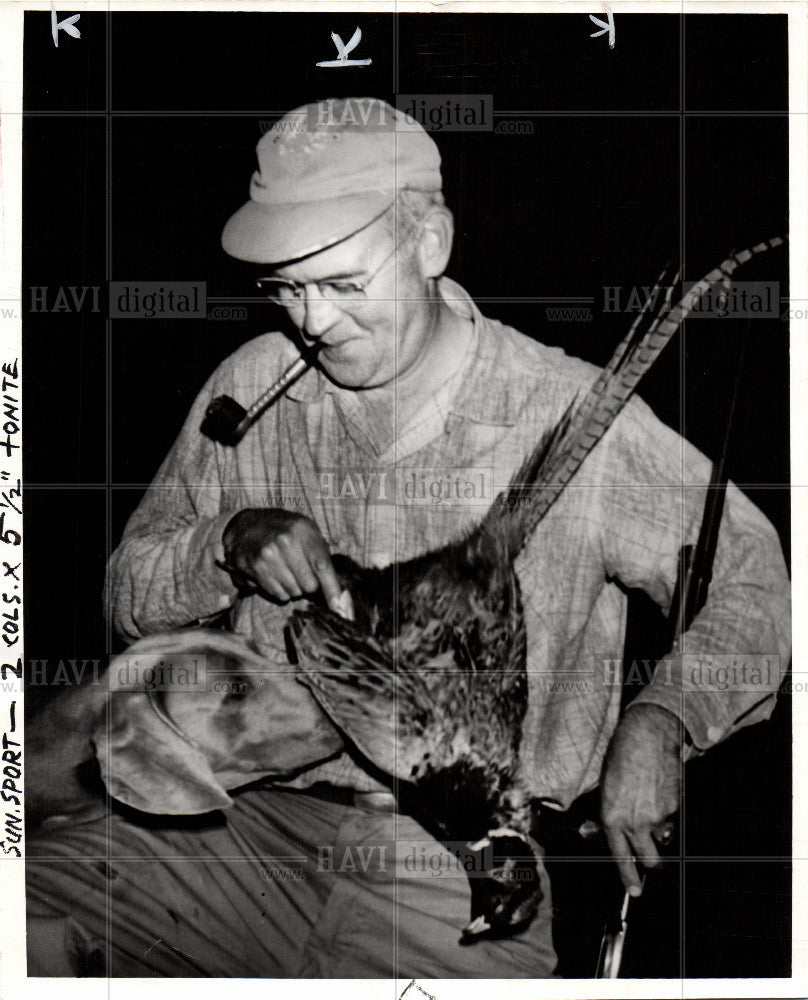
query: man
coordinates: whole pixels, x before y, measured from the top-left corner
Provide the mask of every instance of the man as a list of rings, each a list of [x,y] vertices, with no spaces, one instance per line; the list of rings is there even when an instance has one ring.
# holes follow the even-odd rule
[[[342,598],[330,555],[341,552],[364,565],[385,565],[443,545],[476,521],[539,437],[595,378],[597,370],[484,317],[461,287],[443,276],[452,248],[453,218],[442,202],[439,151],[422,128],[378,100],[327,101],[290,112],[261,139],[248,202],[228,221],[222,240],[227,253],[260,266],[261,284],[290,314],[301,344],[275,332],[252,340],[223,363],[200,394],[172,451],[129,523],[108,571],[108,612],[118,633],[129,640],[230,613],[231,626],[259,645],[277,696],[274,722],[292,740],[311,738],[312,759],[293,781],[243,790],[228,813],[186,823],[145,821],[119,812],[45,836],[31,849],[43,859],[29,870],[32,967],[46,974],[92,967],[92,955],[113,975],[540,977],[553,973],[549,885],[530,929],[511,939],[458,948],[458,935],[469,916],[466,878],[429,878],[407,862],[441,850],[395,803],[375,776],[336,739],[330,756],[322,752],[322,734],[330,725],[289,669],[283,634],[292,606],[319,593],[335,609]],[[686,691],[684,653],[766,654],[785,667],[789,649],[789,585],[776,533],[733,485],[728,491],[709,599],[669,661],[619,719],[620,691],[594,668],[620,658],[625,624],[624,587],[642,587],[665,610],[671,601],[681,547],[697,537],[710,463],[633,400],[536,531],[517,562],[528,634],[529,705],[521,751],[525,780],[537,799],[561,809],[601,781],[604,825],[626,889],[640,894],[640,867],[658,863],[653,831],[678,808],[682,759],[771,714],[778,676],[764,690]],[[297,358],[301,346],[318,350],[316,363],[233,449],[213,443],[198,432],[209,401],[223,392],[248,403]],[[478,479],[482,489],[467,503],[418,504],[402,484]],[[261,881],[261,861],[300,862],[300,879]],[[333,485],[375,475],[373,489],[344,491]],[[386,863],[356,864],[384,844]],[[110,859],[99,868],[80,859],[96,855]]]

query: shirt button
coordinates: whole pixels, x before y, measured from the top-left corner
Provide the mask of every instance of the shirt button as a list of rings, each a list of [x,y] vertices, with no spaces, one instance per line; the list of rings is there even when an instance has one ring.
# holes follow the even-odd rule
[[[711,743],[717,743],[721,738],[723,734],[723,730],[718,727],[714,726],[710,726],[707,731],[707,735],[708,739]]]

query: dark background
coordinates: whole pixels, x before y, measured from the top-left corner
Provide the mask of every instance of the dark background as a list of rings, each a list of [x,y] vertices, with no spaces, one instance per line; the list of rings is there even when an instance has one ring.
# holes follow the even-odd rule
[[[787,27],[785,15],[617,15],[614,51],[586,15],[149,14],[83,13],[78,23],[83,37],[51,43],[49,13],[25,14],[23,304],[30,302],[30,286],[101,286],[102,312],[27,312],[24,316],[27,660],[105,660],[116,647],[102,620],[101,598],[105,560],[178,430],[196,393],[218,362],[244,341],[283,321],[267,304],[249,302],[247,321],[106,320],[106,280],[206,280],[209,297],[252,297],[255,271],[223,254],[218,240],[225,220],[246,198],[256,142],[270,122],[294,106],[322,97],[492,93],[495,112],[534,123],[533,134],[438,133],[448,203],[456,217],[457,239],[448,274],[462,283],[488,313],[543,341],[596,362],[606,362],[632,317],[603,311],[603,286],[651,286],[664,265],[679,253],[688,280],[696,280],[731,252],[788,231]],[[681,834],[669,869],[651,880],[630,937],[625,969],[639,975],[788,976],[790,965],[791,814],[790,699],[782,697],[771,722],[747,730],[689,766]],[[729,453],[729,473],[772,520],[789,555],[788,324],[763,320],[752,322]],[[721,448],[743,322],[693,320],[640,387],[659,415],[714,459]],[[593,323],[547,322],[544,304],[522,299],[592,297]],[[313,64],[335,56],[331,30],[347,40],[359,24],[364,36],[353,57],[374,59],[369,68],[325,70]],[[787,297],[787,253],[782,250],[749,264],[741,279],[779,280]],[[640,652],[661,623],[647,602],[634,598],[631,641]],[[39,704],[55,689],[29,683],[28,706]],[[586,886],[590,868],[575,869],[575,885]]]

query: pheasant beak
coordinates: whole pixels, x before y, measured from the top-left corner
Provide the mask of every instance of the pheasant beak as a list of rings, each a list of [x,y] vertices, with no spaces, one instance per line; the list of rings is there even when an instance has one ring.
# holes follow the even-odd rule
[[[465,945],[473,943],[475,938],[491,929],[491,924],[488,923],[484,916],[479,915],[466,926],[463,930],[460,944]]]
[[[355,621],[355,612],[352,597],[349,590],[346,587],[335,600],[330,603],[331,610],[350,621]]]

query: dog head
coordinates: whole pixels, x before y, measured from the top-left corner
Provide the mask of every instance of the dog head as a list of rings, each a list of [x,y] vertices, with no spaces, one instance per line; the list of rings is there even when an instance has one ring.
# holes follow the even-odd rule
[[[233,802],[226,791],[265,777],[287,778],[306,767],[335,755],[344,745],[336,730],[296,681],[289,665],[275,664],[240,635],[216,631],[187,630],[144,638],[113,659],[108,671],[109,693],[106,714],[92,736],[105,787],[113,798],[141,811],[163,814],[196,814],[227,807]]]

